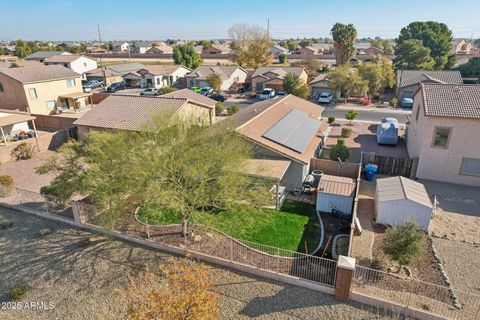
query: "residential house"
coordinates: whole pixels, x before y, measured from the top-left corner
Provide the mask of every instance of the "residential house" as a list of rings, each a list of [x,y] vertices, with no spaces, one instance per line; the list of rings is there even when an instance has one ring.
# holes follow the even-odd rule
[[[480,186],[480,143],[477,137],[480,136],[480,85],[451,84],[437,83],[422,83],[414,95],[414,104],[410,124],[408,125],[407,146],[410,157],[419,157],[416,174],[417,178],[433,180],[465,185]]]
[[[315,43],[310,47],[313,47],[316,51],[317,53],[322,54],[334,54],[334,48],[333,43]]]
[[[287,74],[292,73],[298,75],[303,82],[306,83],[308,82],[308,75],[304,67],[260,67],[255,70],[251,78],[252,89],[259,92],[266,88],[272,88],[278,91],[283,91],[283,80]]]
[[[288,49],[283,47],[279,45],[272,45],[274,46],[270,47],[270,52],[274,58],[278,59],[278,57],[282,54],[288,54],[289,52],[289,50]]]
[[[134,42],[130,47],[130,52],[134,54],[145,54],[147,50],[149,50],[152,46],[150,42],[142,41],[137,41],[139,42]]]
[[[459,71],[443,70],[398,70],[396,77],[396,94],[399,99],[405,98],[412,98],[414,93],[415,93],[421,83],[459,84],[463,83],[462,77]]]
[[[93,130],[119,130],[138,131],[146,129],[151,126],[154,118],[159,118],[168,119],[175,116],[186,121],[192,121],[200,124],[211,125],[215,118],[215,110],[210,106],[197,101],[193,101],[187,98],[175,98],[144,96],[111,95],[98,104],[95,108],[78,119],[74,123],[78,129],[78,139],[84,139],[88,133]]]
[[[107,86],[113,83],[123,82],[125,80],[124,76],[132,72],[135,72],[139,70],[144,68],[144,65],[139,63],[125,63],[127,64],[110,65],[106,66],[102,71],[102,68],[98,68],[87,73],[86,77],[88,81],[93,80],[104,81],[104,75],[105,77]],[[132,83],[127,82],[127,85],[131,85],[135,87],[139,86],[141,76],[139,74],[136,79],[139,82],[135,85],[132,85]]]
[[[108,53],[108,50],[99,46],[90,46],[86,47],[86,53],[95,54],[101,54]]]
[[[318,53],[318,50],[311,46],[305,46],[307,47],[303,47],[296,51],[295,54],[301,55],[304,56],[313,56]]]
[[[161,43],[155,43],[154,46],[153,46],[147,50],[146,51],[145,53],[149,53],[166,54],[172,54],[173,52],[173,48],[165,43],[163,42],[159,42]]]
[[[372,55],[383,55],[384,53],[384,51],[383,50],[373,46],[370,47],[359,52],[359,54]]]
[[[452,53],[457,54],[462,54],[466,55],[470,54],[473,47],[472,43],[470,41],[463,39],[454,39],[452,42]]]
[[[196,52],[200,54],[203,52],[203,46],[201,45],[197,45],[194,47]]]
[[[127,42],[114,42],[112,45],[112,52],[117,53],[121,53],[128,52],[130,49],[130,44]]]
[[[16,46],[14,45],[4,45],[0,46],[0,55],[4,55],[2,54],[9,55],[14,55],[16,50]]]
[[[38,61],[34,60],[29,60],[29,61],[22,59],[18,59],[17,57],[13,56],[0,56],[0,69],[10,68],[12,65],[20,67],[31,67],[44,66],[44,64]]]
[[[205,48],[203,48],[202,53],[203,54],[213,55],[214,54],[227,54],[231,53],[231,50],[229,46],[228,45],[220,44],[213,44],[212,46]]]
[[[191,101],[201,103],[201,104],[206,105],[213,109],[214,109],[217,102],[217,101],[214,100],[206,96],[185,88],[186,89],[183,89],[168,93],[161,95],[161,97],[170,98],[185,98]]]
[[[72,70],[60,65],[52,65],[50,66],[32,67],[12,68],[0,70],[0,106],[5,109],[16,110],[27,112],[34,114],[45,115],[55,114],[63,112],[76,112],[80,110],[85,110],[87,106],[91,106],[90,93],[83,93],[81,80],[81,76]]]
[[[80,55],[56,55],[58,56],[53,56],[44,60],[44,65],[62,65],[68,68],[81,75],[83,80],[86,80],[86,72],[91,71],[97,68],[97,62],[90,58]]]
[[[167,86],[172,86],[179,85],[181,80],[180,79],[185,77],[186,74],[192,72],[192,70],[181,65],[149,65],[141,69],[135,73],[141,76],[140,83],[141,88],[154,88],[158,89]],[[128,74],[123,78],[128,78],[129,74]]]
[[[310,82],[309,83],[311,90],[312,97],[318,97],[321,93],[326,92],[327,92],[331,93],[334,97],[338,99],[340,96],[340,90],[333,88],[330,86],[330,82],[327,76],[327,74],[323,73],[324,74],[320,74],[316,77]]]
[[[241,85],[246,82],[247,73],[244,69],[236,65],[228,66],[211,66],[203,65],[198,67],[193,71],[185,76],[187,80],[187,87],[190,88],[194,86],[199,87],[205,87],[209,86],[208,80],[207,80],[210,75],[214,73],[218,75],[222,81],[220,88],[223,91],[230,89],[232,87]]]
[[[292,95],[282,96],[255,103],[241,110],[232,116],[232,120],[236,127],[236,131],[253,144],[255,159],[285,160],[291,162],[280,183],[288,190],[300,189],[305,178],[309,172],[311,159],[320,153],[323,133],[329,125],[320,119],[324,108],[316,104]]]
[[[57,55],[73,55],[69,52],[63,51],[38,51],[34,53],[25,57],[24,59],[28,61],[29,60],[34,60],[42,62],[46,59]]]

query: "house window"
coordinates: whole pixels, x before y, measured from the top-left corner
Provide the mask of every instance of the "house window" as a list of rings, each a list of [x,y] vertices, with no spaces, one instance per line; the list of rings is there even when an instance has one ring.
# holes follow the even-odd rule
[[[30,99],[32,100],[36,100],[38,98],[37,93],[35,88],[30,88],[29,91]]]
[[[3,86],[0,82],[0,92],[4,92]]]
[[[478,159],[464,158],[463,161],[460,173],[464,175],[471,175],[480,176],[480,159]]]
[[[75,79],[67,79],[66,82],[67,82],[67,86],[68,88],[72,88],[75,87]]]
[[[448,146],[449,139],[451,132],[451,128],[437,127],[435,127],[434,132],[432,147],[443,148],[447,148]]]
[[[160,78],[156,78],[156,84],[159,85],[160,85]]]
[[[47,109],[49,110],[53,110],[55,107],[55,100],[49,100],[51,101],[47,101]]]

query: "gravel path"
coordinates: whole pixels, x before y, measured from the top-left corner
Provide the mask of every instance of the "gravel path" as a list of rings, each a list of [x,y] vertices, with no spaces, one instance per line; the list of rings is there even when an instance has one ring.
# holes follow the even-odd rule
[[[170,255],[146,249],[67,227],[61,224],[31,216],[14,210],[0,209],[0,219],[7,219],[15,224],[9,230],[0,230],[0,301],[9,301],[8,292],[11,287],[25,283],[29,288],[27,296],[23,301],[45,301],[54,303],[54,310],[0,310],[0,319],[123,319],[127,304],[115,293],[115,289],[123,286],[127,283],[126,275],[134,275],[143,270],[147,264],[151,270],[159,264],[166,262]],[[266,280],[212,266],[211,272],[216,291],[221,294],[220,306],[222,319],[386,319],[390,317],[378,315],[375,309],[354,303],[342,304],[329,295],[306,289]],[[39,231],[47,228],[53,230],[51,234],[40,236]],[[86,238],[91,239],[91,245],[86,246],[81,243]]]

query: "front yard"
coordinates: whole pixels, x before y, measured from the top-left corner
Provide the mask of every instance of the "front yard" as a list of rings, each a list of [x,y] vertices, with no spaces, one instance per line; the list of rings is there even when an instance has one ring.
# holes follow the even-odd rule
[[[271,246],[293,251],[305,252],[306,247],[310,253],[318,246],[320,234],[320,225],[313,205],[286,200],[280,211],[269,209],[251,209],[241,208],[234,212],[222,211],[217,213],[205,212],[197,212],[194,216],[194,223],[212,227],[234,238]],[[177,224],[181,223],[180,217],[174,212],[154,207],[145,207],[140,209],[138,215],[141,220],[150,224],[156,225]]]

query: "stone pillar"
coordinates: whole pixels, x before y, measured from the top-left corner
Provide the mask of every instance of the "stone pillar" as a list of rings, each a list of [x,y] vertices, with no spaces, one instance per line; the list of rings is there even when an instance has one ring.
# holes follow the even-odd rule
[[[355,270],[356,258],[348,257],[340,255],[337,264],[337,268],[335,288],[335,298],[340,301],[347,302],[349,299],[354,270]]]

